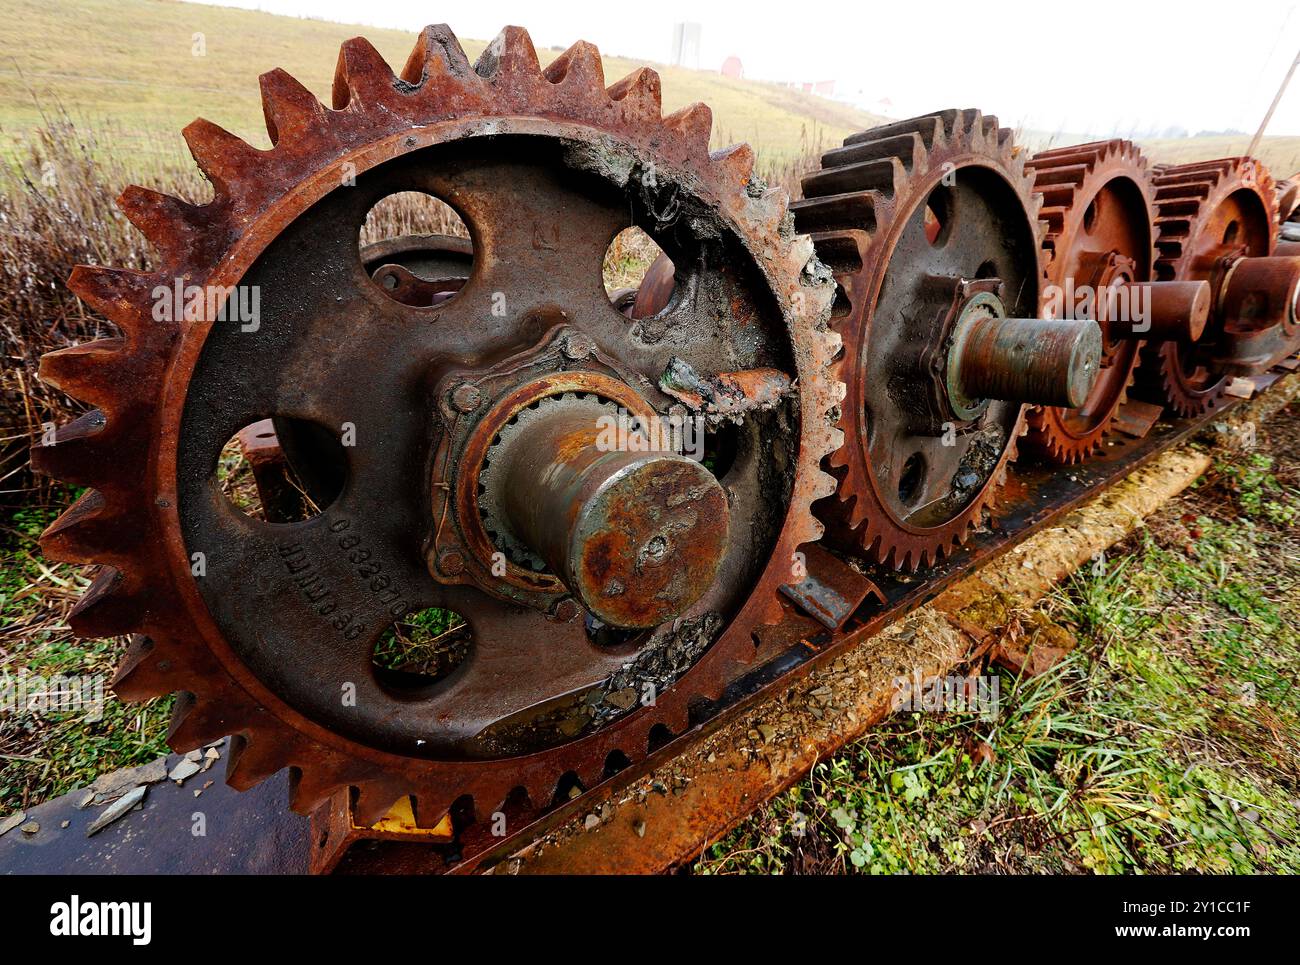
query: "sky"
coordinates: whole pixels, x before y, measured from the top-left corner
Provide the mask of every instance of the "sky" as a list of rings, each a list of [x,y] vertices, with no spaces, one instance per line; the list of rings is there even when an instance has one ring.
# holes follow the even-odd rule
[[[1048,132],[1126,136],[1179,127],[1190,133],[1235,129],[1253,133],[1300,48],[1300,1],[1254,0],[1168,2],[1093,0],[1085,4],[1055,2],[919,0],[724,3],[717,0],[659,0],[643,4],[582,0],[546,4],[521,0],[477,0],[443,5],[399,0],[219,0],[219,4],[349,23],[417,30],[428,22],[447,22],[459,36],[488,40],[507,24],[524,25],[538,46],[566,46],[579,38],[593,42],[606,54],[669,62],[674,22],[689,21],[702,25],[700,68],[717,69],[728,55],[739,56],[749,78],[776,81],[836,81],[836,91],[868,106],[888,98],[890,116],[905,117],[947,107],[974,107],[999,116],[1003,124]],[[1300,135],[1300,76],[1278,106],[1267,133]]]

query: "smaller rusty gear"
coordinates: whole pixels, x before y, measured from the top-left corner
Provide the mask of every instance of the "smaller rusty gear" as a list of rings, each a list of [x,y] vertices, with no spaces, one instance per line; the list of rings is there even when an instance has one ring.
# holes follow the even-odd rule
[[[845,343],[832,375],[847,385],[840,416],[846,445],[831,457],[830,466],[839,479],[837,498],[819,506],[831,537],[883,565],[913,571],[933,563],[959,545],[981,521],[1022,432],[1024,403],[1079,405],[1090,391],[1099,363],[1101,336],[1094,321],[1038,319],[1042,251],[1037,218],[1039,201],[1009,132],[976,110],[949,110],[864,131],[823,156],[821,168],[803,179],[804,200],[792,205],[799,230],[811,233],[820,258],[832,268],[840,288],[831,323]]]
[[[1129,140],[1110,140],[1056,149],[1036,154],[1027,165],[1035,179],[1034,189],[1045,199],[1039,216],[1047,226],[1043,243],[1047,260],[1047,286],[1044,292],[1044,315],[1062,318],[1094,318],[1102,329],[1103,347],[1100,374],[1085,403],[1078,408],[1036,407],[1030,410],[1025,447],[1057,463],[1075,464],[1100,447],[1132,383],[1144,338],[1195,340],[1204,326],[1211,299],[1206,282],[1151,282],[1155,258],[1154,229],[1154,191],[1145,158]]]
[[[1156,168],[1157,280],[1204,280],[1211,286],[1211,310],[1205,330],[1199,341],[1173,340],[1150,344],[1143,352],[1133,393],[1149,401],[1168,404],[1179,415],[1189,417],[1207,412],[1217,404],[1232,376],[1266,368],[1277,351],[1278,340],[1294,330],[1296,297],[1300,287],[1300,259],[1272,257],[1276,241],[1277,197],[1273,181],[1264,166],[1253,158],[1242,157]],[[1272,348],[1260,347],[1261,336]]]

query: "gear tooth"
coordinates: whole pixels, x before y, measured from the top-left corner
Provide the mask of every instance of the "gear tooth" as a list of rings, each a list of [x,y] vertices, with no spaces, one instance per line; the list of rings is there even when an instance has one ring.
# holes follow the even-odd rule
[[[411,85],[427,85],[431,79],[446,76],[467,78],[474,72],[458,39],[447,24],[427,25],[422,31],[400,75],[401,79]]]
[[[726,169],[726,176],[728,180],[738,185],[747,185],[752,178],[755,160],[754,150],[746,143],[739,143],[711,153],[710,158],[712,162],[721,166]]]
[[[33,468],[40,473],[74,484],[89,485],[102,473],[102,465],[98,464],[99,437],[106,427],[106,419],[100,410],[91,410],[70,423],[57,427],[52,443],[31,447],[30,460]]]
[[[700,152],[707,152],[712,130],[712,111],[706,104],[696,102],[663,118],[663,126],[685,140],[690,149]]]
[[[606,90],[609,97],[623,108],[625,120],[639,119],[656,122],[660,119],[662,108],[661,81],[659,74],[652,69],[643,67],[617,81]]]
[[[944,136],[945,130],[951,132],[953,120],[957,112],[949,110],[890,123],[851,134],[843,140],[844,145],[848,146],[908,133],[915,133],[919,135],[925,148],[929,149]]]
[[[176,691],[178,686],[173,659],[163,658],[151,636],[132,634],[130,643],[110,685],[113,692],[123,701],[136,702],[167,695]],[[174,708],[172,720],[173,727],[177,719]],[[193,701],[192,695],[185,692],[184,696]],[[211,738],[226,736],[224,732]],[[176,707],[183,703],[179,698]]]
[[[338,785],[322,771],[314,768],[303,769],[298,767],[291,767],[289,785],[289,808],[297,814],[310,814],[326,802],[338,789]]]
[[[228,736],[230,728],[223,714],[209,702],[199,700],[190,692],[182,691],[176,695],[166,742],[177,753],[186,753],[198,749]],[[115,685],[115,692],[120,692]]]
[[[98,406],[109,404],[113,397],[110,389],[106,388],[107,374],[121,364],[125,340],[118,338],[107,338],[48,353],[40,358],[39,376],[42,381],[82,401]]]
[[[125,591],[122,574],[113,567],[103,566],[90,587],[69,613],[68,621],[77,637],[106,637],[123,635],[136,629],[139,622],[139,614],[135,599]]]
[[[539,769],[524,776],[524,785],[530,805],[537,811],[549,807],[554,799],[558,784],[557,778]]]
[[[226,782],[237,790],[242,791],[250,789],[290,765],[289,745],[276,741],[276,735],[268,731],[258,731],[254,737],[247,732],[231,736],[230,747],[227,759]]]
[[[890,156],[836,167],[827,168],[803,177],[803,188],[805,197],[813,197],[874,191],[880,192],[890,198],[894,197],[907,177],[905,168],[899,158]]]
[[[77,501],[46,528],[39,538],[42,555],[48,559],[70,563],[92,563],[106,547],[103,513],[106,503],[103,493],[92,489],[85,492]]]
[[[498,792],[489,790],[485,793],[477,787],[467,794],[465,788],[441,785],[435,788],[423,787],[413,797],[413,809],[420,827],[432,827],[448,816],[468,799],[476,812],[480,810],[479,796],[489,797],[499,793],[498,804],[503,803],[514,787],[508,787]],[[552,803],[549,797],[539,807],[547,807]],[[511,783],[517,785],[520,779],[516,774]],[[484,815],[485,820],[490,819],[491,811]]]
[[[332,108],[337,111],[348,109],[357,110],[390,100],[397,92],[397,79],[389,65],[369,41],[360,36],[346,41],[341,45],[332,88]]]
[[[200,208],[172,196],[139,186],[133,185],[126,188],[117,200],[117,206],[160,254],[164,263],[171,265],[177,264],[194,246],[194,239],[204,228]]]
[[[856,228],[870,232],[876,229],[875,205],[877,196],[874,192],[862,191],[814,197],[805,189],[805,199],[791,203],[790,208],[795,217],[796,230],[802,233],[852,230]]]
[[[475,72],[485,79],[494,79],[513,76],[537,77],[541,75],[541,69],[533,43],[528,33],[524,28],[516,26],[506,26],[483,51],[474,66]]]
[[[585,41],[578,41],[572,45],[546,67],[542,75],[553,84],[570,83],[581,89],[604,92],[605,84],[603,66],[599,50],[592,44]]]
[[[371,827],[379,822],[386,816],[398,799],[404,796],[403,792],[386,780],[378,779],[357,785],[353,806],[354,824],[360,827]],[[422,796],[417,802],[417,806],[423,802]]]
[[[91,308],[110,319],[130,338],[139,334],[145,328],[159,324],[152,319],[152,301],[159,277],[153,273],[124,269],[76,265],[67,282],[68,288]]]
[[[310,131],[323,128],[325,120],[324,107],[316,97],[295,78],[283,69],[278,68],[263,74],[259,78],[265,123],[272,145],[278,145],[282,139],[296,141]]]
[[[240,138],[217,125],[201,118],[188,125],[182,132],[192,156],[203,174],[212,185],[218,199],[232,198],[241,177],[247,177],[261,166],[265,152],[259,151]]]
[[[604,759],[597,759],[581,765],[577,772],[579,780],[585,790],[590,790],[604,780]],[[665,715],[663,722],[676,735],[686,728],[677,726],[678,719],[685,716],[685,709],[674,705]],[[492,809],[503,802],[510,789],[509,787],[498,787],[488,796],[488,800],[496,799]]]
[[[896,157],[908,172],[912,171],[923,161],[925,148],[923,135],[914,129],[887,136],[872,138],[826,151],[821,158],[821,167],[826,168],[892,157]]]

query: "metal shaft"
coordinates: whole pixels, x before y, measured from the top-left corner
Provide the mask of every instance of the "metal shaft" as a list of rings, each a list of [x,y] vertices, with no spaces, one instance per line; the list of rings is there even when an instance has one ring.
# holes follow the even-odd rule
[[[1102,348],[1100,329],[1095,321],[985,317],[973,318],[959,334],[953,356],[958,366],[955,380],[964,396],[974,399],[993,399],[1076,409],[1084,403],[1098,375]]]
[[[629,628],[655,627],[685,612],[710,587],[727,546],[729,519],[726,493],[711,472],[700,463],[673,452],[630,451],[637,443],[611,449],[609,427],[597,425],[590,407],[573,411],[561,409],[531,421],[527,435],[514,441],[508,451],[502,504],[517,536],[530,546],[594,617],[613,626]]]
[[[1260,331],[1277,324],[1292,325],[1296,320],[1296,303],[1300,293],[1300,257],[1243,257],[1232,267],[1221,292],[1222,319],[1230,331]]]
[[[1098,315],[1106,322],[1108,336],[1115,339],[1160,340],[1198,342],[1206,326],[1212,302],[1212,293],[1208,281],[1165,281],[1161,282],[1132,282],[1115,288],[1107,295],[1105,304],[1099,308]]]

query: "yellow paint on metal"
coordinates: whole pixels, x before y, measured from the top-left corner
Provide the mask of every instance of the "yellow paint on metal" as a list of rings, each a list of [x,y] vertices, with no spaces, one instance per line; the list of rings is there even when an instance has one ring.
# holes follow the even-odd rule
[[[421,828],[416,825],[411,797],[407,796],[399,799],[382,819],[369,829],[373,831],[405,835],[424,838],[436,838],[450,841],[454,836],[450,815],[445,815],[434,828]]]

